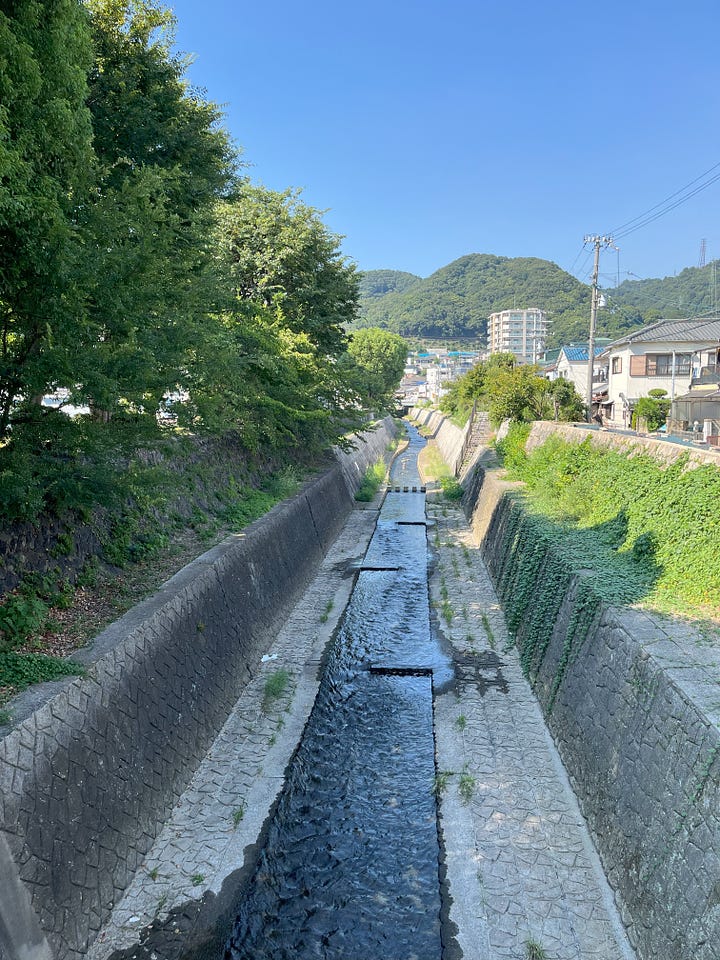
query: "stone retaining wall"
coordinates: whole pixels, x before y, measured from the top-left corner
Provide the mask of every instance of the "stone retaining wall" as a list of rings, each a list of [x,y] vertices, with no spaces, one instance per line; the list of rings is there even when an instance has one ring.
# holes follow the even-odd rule
[[[352,493],[368,465],[387,455],[394,428],[389,419],[327,473],[306,485],[299,494],[181,570],[153,596],[103,632],[89,649],[75,656],[87,664],[87,676],[54,686],[57,691],[0,742],[0,960],[62,960],[82,957],[130,880],[218,732],[277,629],[317,567],[353,506]],[[14,705],[16,717],[24,712],[21,697]]]
[[[530,451],[543,444],[550,436],[557,435],[569,442],[580,443],[589,437],[593,445],[609,447],[629,455],[648,454],[659,461],[668,464],[684,456],[688,456],[690,462],[699,464],[708,463],[720,466],[720,450],[713,448],[701,449],[695,446],[671,442],[657,438],[626,433],[584,425],[540,421],[533,423],[525,448]]]
[[[637,610],[589,604],[583,616],[583,571],[575,573],[549,616],[544,648],[530,649],[529,676],[563,758],[612,885],[631,941],[643,960],[714,960],[720,956],[720,691],[716,649],[709,647],[690,624],[665,620]],[[537,627],[543,581],[557,575],[561,562],[549,547],[535,570],[535,582],[523,584],[521,546],[522,507],[512,495],[511,486],[480,464],[466,490],[466,508],[498,592],[507,603],[521,591],[526,598],[517,626],[517,642],[522,651],[533,624]]]

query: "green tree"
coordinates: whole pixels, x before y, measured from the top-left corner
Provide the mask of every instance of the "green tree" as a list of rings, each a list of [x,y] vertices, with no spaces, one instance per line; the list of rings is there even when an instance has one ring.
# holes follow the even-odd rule
[[[545,378],[539,376],[535,365],[517,365],[512,368],[496,365],[487,371],[486,385],[490,417],[493,423],[498,424],[507,419],[520,422],[541,419],[547,413],[550,384]]]
[[[212,245],[216,203],[234,184],[235,157],[226,133],[219,125],[220,110],[190,89],[184,77],[186,61],[172,53],[174,19],[169,11],[148,0],[88,0],[96,58],[89,77],[89,102],[99,173],[92,200],[82,211],[81,224],[85,246],[77,271],[85,297],[85,323],[74,359],[74,377],[78,398],[90,404],[100,417],[127,413],[153,427],[155,412],[163,394],[183,385],[186,357],[209,311],[216,307],[223,294]]]
[[[79,297],[72,266],[78,247],[75,216],[86,195],[93,168],[90,116],[85,104],[87,96],[86,76],[92,54],[86,14],[78,0],[55,0],[51,5],[34,0],[17,0],[0,11],[0,250],[0,441],[25,420],[40,416],[39,400],[50,384],[61,380],[67,371],[66,350],[76,340]]]
[[[280,304],[287,326],[297,333],[305,333],[323,353],[338,357],[343,353],[346,345],[345,325],[354,320],[358,307],[358,278],[354,266],[340,253],[340,238],[328,231],[318,211],[301,202],[298,191],[277,192],[245,181],[232,201],[220,207],[220,251],[230,270],[231,283],[236,297],[266,307]]]
[[[348,354],[354,365],[354,370],[349,371],[362,398],[372,409],[383,410],[391,407],[393,394],[397,388],[402,377],[408,350],[407,345],[403,338],[388,331],[377,328],[367,328],[352,333],[348,347]]]
[[[656,431],[665,423],[671,407],[671,402],[667,396],[667,390],[657,388],[649,391],[648,396],[639,398],[632,414],[632,429],[638,429],[640,420],[644,420],[649,431]]]
[[[346,376],[344,324],[352,319],[357,301],[357,279],[354,268],[339,253],[339,239],[327,230],[318,212],[300,203],[295,192],[278,193],[243,182],[237,196],[220,203],[214,241],[218,266],[229,294],[221,309],[207,322],[187,364],[189,400],[180,411],[181,419],[195,430],[218,432],[237,431],[248,444],[322,446],[358,424],[357,393]]]
[[[549,382],[548,399],[552,406],[551,414],[555,420],[571,422],[585,420],[585,403],[578,393],[573,383],[561,377],[553,381]]]

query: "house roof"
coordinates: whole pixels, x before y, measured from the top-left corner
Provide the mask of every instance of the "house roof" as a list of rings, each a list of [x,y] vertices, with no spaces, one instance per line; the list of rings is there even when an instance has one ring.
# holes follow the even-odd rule
[[[569,362],[573,362],[588,361],[589,354],[588,345],[584,346],[569,346],[561,348],[561,351]],[[596,357],[603,353],[605,348],[602,346],[596,346],[594,349],[594,356]]]
[[[660,342],[664,341],[687,342],[706,342],[710,344],[720,343],[720,318],[710,319],[675,319],[661,320],[633,332],[611,343],[607,349],[625,344],[640,342]]]

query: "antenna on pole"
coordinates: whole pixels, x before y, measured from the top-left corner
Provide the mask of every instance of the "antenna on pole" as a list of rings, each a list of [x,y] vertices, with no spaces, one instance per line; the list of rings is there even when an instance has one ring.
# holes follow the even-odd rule
[[[595,332],[599,297],[598,280],[600,251],[601,247],[614,246],[612,237],[593,235],[584,237],[584,244],[592,243],[595,247],[591,295],[591,310],[588,349],[588,362],[586,400],[588,422],[592,422],[592,395],[594,364]]]

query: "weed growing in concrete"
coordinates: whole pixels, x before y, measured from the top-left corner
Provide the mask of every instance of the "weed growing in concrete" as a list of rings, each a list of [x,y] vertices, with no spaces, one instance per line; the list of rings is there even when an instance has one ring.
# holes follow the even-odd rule
[[[359,488],[355,494],[355,500],[363,502],[368,502],[372,500],[386,477],[386,467],[383,460],[379,459],[375,464],[367,469]]]
[[[443,576],[441,578],[440,593],[443,600],[447,601],[449,597],[449,594],[446,582]]]
[[[328,619],[329,615],[332,610],[334,606],[334,602],[331,598],[327,603],[324,611],[320,618],[320,623],[326,623]]]
[[[450,603],[446,598],[441,604],[440,608],[442,616],[448,626],[450,626],[454,617],[455,611]]]
[[[469,618],[468,610],[467,605],[463,605],[461,612],[464,620],[467,622]]]
[[[460,577],[460,573],[459,564],[456,557],[452,557],[452,564],[453,570],[456,576]]]
[[[438,771],[434,778],[432,790],[436,797],[442,796],[447,787],[451,773],[450,771]]]
[[[469,551],[467,546],[463,545],[462,548],[463,556],[465,561],[468,566],[471,566],[472,562]]]
[[[164,893],[159,899],[156,908],[155,912],[156,916],[161,912],[166,904],[168,899],[168,895]]]
[[[232,816],[233,826],[235,830],[243,819],[245,814],[245,810],[244,806],[240,806],[240,807],[234,810]]]
[[[150,878],[154,881],[157,879],[158,875],[158,869],[159,868],[155,867],[149,871],[148,874]]]
[[[467,804],[472,798],[476,783],[476,779],[466,770],[460,775],[459,782],[459,791],[462,801]]]
[[[461,499],[464,492],[462,487],[456,479],[449,477],[443,477],[440,480],[444,498],[451,501],[457,501]]]
[[[525,940],[525,954],[526,960],[548,960],[548,955],[545,949],[539,941],[533,937],[530,937]]]
[[[205,875],[201,874],[196,874],[191,877],[191,882],[193,886],[198,886],[203,883],[205,879]]]
[[[269,675],[265,682],[263,696],[263,709],[267,711],[272,702],[280,698],[286,691],[290,681],[290,675],[287,670],[280,668]]]
[[[467,725],[467,718],[462,714],[457,717],[455,722],[457,727],[461,732],[464,731]]]
[[[487,636],[490,647],[494,650],[496,649],[496,641],[489,619],[485,613],[481,613],[482,624]]]

